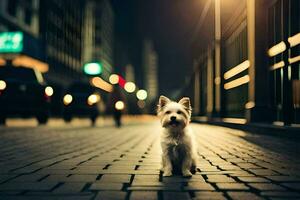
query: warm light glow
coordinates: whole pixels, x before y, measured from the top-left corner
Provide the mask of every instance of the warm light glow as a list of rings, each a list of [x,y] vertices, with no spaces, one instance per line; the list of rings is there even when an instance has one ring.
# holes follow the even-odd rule
[[[281,62],[275,63],[275,64],[271,66],[271,70],[274,70],[285,66],[285,62],[283,61],[279,61]]]
[[[131,93],[135,91],[136,87],[136,85],[132,82],[126,82],[124,88],[128,93]]]
[[[276,55],[285,51],[286,49],[286,44],[283,42],[281,42],[277,44],[272,47],[268,50],[268,54],[271,58],[272,57]]]
[[[290,58],[288,59],[290,64],[296,63],[296,62],[300,61],[300,55],[298,56],[294,56],[296,57]]]
[[[97,94],[93,94],[89,96],[87,101],[89,105],[92,105],[98,102],[99,102],[100,98],[101,97]]]
[[[248,101],[245,105],[245,108],[248,109],[254,108],[255,107],[255,103],[251,101],[249,103]]]
[[[220,85],[221,81],[221,78],[220,77],[216,77],[214,80],[214,82],[216,85]]]
[[[289,42],[291,47],[293,47],[299,44],[300,44],[300,33],[297,33],[297,34],[288,38],[288,42]]]
[[[247,60],[243,62],[229,70],[225,73],[224,74],[224,79],[226,79],[226,80],[242,72],[250,67],[250,62],[251,61]]]
[[[2,66],[6,65],[6,60],[2,58],[0,58],[0,66]]]
[[[145,100],[147,97],[147,91],[146,91],[142,89],[140,90],[138,90],[136,94],[137,98],[140,100]]]
[[[7,86],[5,81],[1,80],[0,81],[0,90],[4,90],[6,87]]]
[[[240,78],[238,78],[225,84],[224,83],[224,87],[226,90],[234,88],[247,83],[251,80],[250,79],[249,75],[246,75]]]
[[[242,118],[223,118],[222,121],[227,123],[242,124],[246,124],[247,120]]]
[[[53,95],[54,91],[52,87],[48,86],[45,88],[45,94],[50,97],[51,96]]]
[[[49,68],[48,64],[45,63],[31,57],[23,55],[19,55],[19,56],[15,58],[12,62],[13,65],[18,67],[19,66],[30,68],[33,68],[43,73],[47,72],[49,69]]]
[[[125,106],[123,101],[117,101],[115,104],[115,108],[118,110],[123,110]]]
[[[65,105],[69,105],[73,100],[73,99],[72,95],[68,94],[66,94],[63,99],[63,101]]]
[[[95,78],[92,78],[90,82],[91,82],[92,85],[103,90],[107,92],[112,92],[113,89],[112,85],[102,79],[103,78],[97,77],[93,77]]]
[[[119,76],[116,74],[111,74],[109,78],[109,82],[112,84],[118,84],[119,80]]]

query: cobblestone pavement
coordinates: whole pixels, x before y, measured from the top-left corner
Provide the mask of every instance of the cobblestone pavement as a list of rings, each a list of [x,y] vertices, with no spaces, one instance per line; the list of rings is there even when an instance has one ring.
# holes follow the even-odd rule
[[[136,125],[129,125],[119,129],[112,127],[71,127],[1,128],[0,133],[0,199],[59,199],[82,200],[89,199],[93,200],[126,199],[134,200],[139,199],[147,200],[156,199],[172,200],[199,199],[300,199],[300,160],[297,153],[287,153],[283,150],[294,145],[295,150],[299,150],[298,141],[285,141],[277,138],[258,136],[253,137],[241,131],[213,126],[192,124],[199,145],[198,158],[198,172],[191,178],[183,178],[179,176],[163,178],[159,172],[160,164],[159,125],[152,122]],[[264,139],[269,146],[264,147]],[[275,150],[278,143],[280,149]],[[274,144],[275,148],[268,148]]]

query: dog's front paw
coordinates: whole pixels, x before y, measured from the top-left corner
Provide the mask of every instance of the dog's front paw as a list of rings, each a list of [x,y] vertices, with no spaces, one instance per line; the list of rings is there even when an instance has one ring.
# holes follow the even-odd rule
[[[165,177],[172,176],[172,172],[169,170],[164,170],[163,175]]]
[[[182,171],[183,177],[191,177],[192,176],[192,172],[191,174],[190,170],[184,170]]]

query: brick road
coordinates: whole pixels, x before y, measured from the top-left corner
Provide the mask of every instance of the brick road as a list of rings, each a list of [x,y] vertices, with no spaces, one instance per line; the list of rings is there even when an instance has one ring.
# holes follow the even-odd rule
[[[159,172],[160,162],[159,127],[157,122],[127,125],[119,130],[113,127],[52,127],[0,128],[0,152],[1,156],[0,173],[0,199],[89,199],[93,200],[104,199],[141,199],[145,200],[158,199],[170,200],[177,199],[183,200],[190,199],[300,199],[300,165],[298,141],[290,141],[268,136],[261,136],[253,135],[231,129],[197,124],[192,125],[199,145],[198,158],[199,164],[197,173],[191,178],[183,178],[179,176],[163,178]]]

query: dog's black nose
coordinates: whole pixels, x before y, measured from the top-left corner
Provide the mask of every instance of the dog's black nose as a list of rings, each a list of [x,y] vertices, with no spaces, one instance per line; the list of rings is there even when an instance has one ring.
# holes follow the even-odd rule
[[[172,120],[170,121],[175,121],[176,119],[175,115],[174,117],[173,115],[170,119]]]

